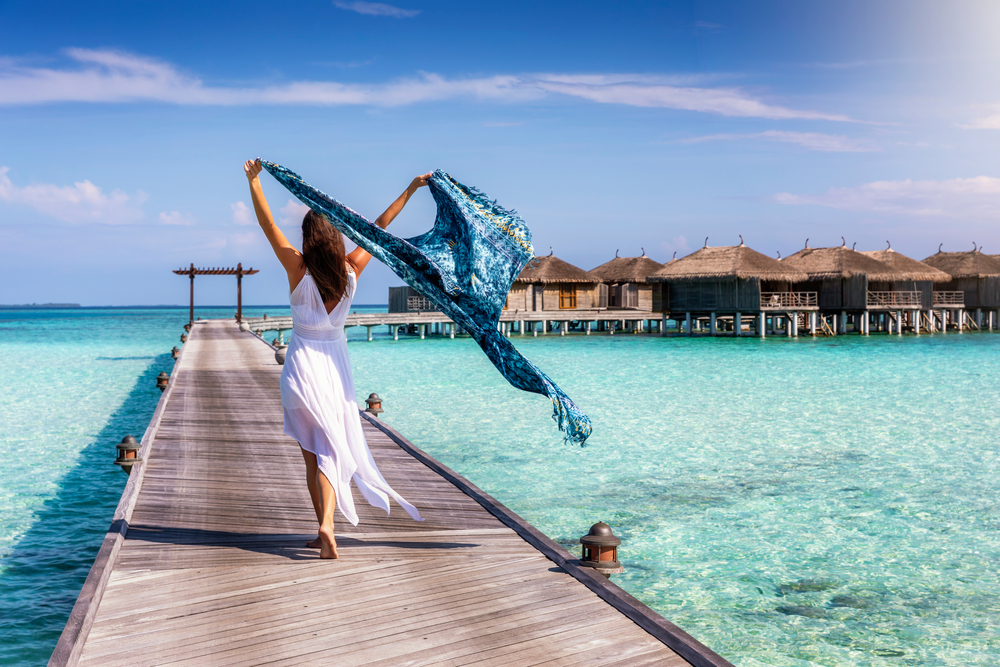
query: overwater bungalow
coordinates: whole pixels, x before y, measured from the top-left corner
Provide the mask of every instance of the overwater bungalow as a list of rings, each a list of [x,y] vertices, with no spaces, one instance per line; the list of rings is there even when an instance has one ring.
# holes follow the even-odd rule
[[[669,263],[649,277],[650,282],[662,284],[662,310],[664,318],[683,319],[685,333],[692,334],[692,324],[707,317],[709,333],[714,335],[721,329],[731,329],[735,335],[742,335],[744,321],[755,320],[757,333],[764,336],[769,328],[773,331],[780,320],[787,335],[797,335],[798,314],[816,310],[816,295],[791,290],[793,285],[808,280],[804,273],[751,249],[742,243],[738,246],[710,247],[706,246],[685,257]],[[815,322],[809,317],[808,323],[815,327]],[[723,327],[719,321],[720,315],[724,317]],[[773,326],[767,327],[769,318]]]
[[[897,309],[903,312],[904,324],[917,333],[921,326],[932,332],[935,327],[933,315],[929,314],[934,307],[936,291],[934,286],[948,283],[952,279],[950,275],[925,263],[910,258],[893,250],[891,246],[884,250],[876,251],[860,251],[865,255],[886,264],[900,273],[902,279],[885,286],[888,289],[880,289],[876,282],[869,285],[868,299],[870,310],[890,310]],[[921,312],[929,313],[921,317]]]
[[[974,322],[977,327],[993,328],[997,322],[997,311],[1000,307],[1000,258],[982,253],[978,248],[964,252],[942,252],[940,245],[937,253],[924,259],[923,262],[950,275],[952,281],[935,285],[934,308],[941,318],[947,319],[961,330],[966,324],[965,311],[974,310]]]
[[[547,256],[537,257],[524,268],[512,285],[504,310],[533,311],[588,310],[597,307],[595,300],[596,287],[600,280],[588,272],[556,257],[552,252]]]
[[[617,251],[615,258],[588,272],[602,282],[597,287],[597,306],[615,310],[631,310],[649,313],[653,311],[654,303],[654,291],[659,292],[660,284],[649,282],[648,277],[665,266],[645,256],[644,249],[640,257],[619,257]]]
[[[833,323],[830,330],[837,334],[847,333],[849,325],[853,320],[854,332],[867,334],[869,330],[871,311],[891,313],[885,321],[887,329],[894,328],[899,334],[903,310],[920,309],[919,294],[911,293],[901,300],[881,300],[880,293],[892,292],[892,285],[906,280],[903,273],[880,261],[847,247],[845,242],[841,247],[815,248],[807,247],[781,261],[783,265],[807,273],[808,280],[795,286],[799,289],[818,293],[818,307],[824,322],[829,317]]]

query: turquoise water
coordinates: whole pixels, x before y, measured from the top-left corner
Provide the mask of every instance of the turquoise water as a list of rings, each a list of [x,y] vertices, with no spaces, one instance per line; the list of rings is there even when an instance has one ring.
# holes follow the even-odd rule
[[[348,331],[359,399],[376,390],[383,397],[386,420],[427,451],[466,476],[573,551],[591,523],[605,519],[623,540],[621,558],[628,570],[615,581],[738,665],[1000,665],[1000,643],[995,628],[1000,612],[1000,456],[996,438],[1000,336],[985,334],[809,340],[697,339],[619,336],[511,338],[591,415],[596,432],[585,450],[563,444],[550,418],[548,399],[511,390],[469,339],[388,340],[383,333],[368,344],[362,328]],[[0,367],[0,591],[0,664],[44,665],[73,604],[126,479],[111,463],[115,444],[126,431],[141,435],[159,397],[152,378],[172,365],[168,353],[188,316],[181,310],[0,312],[6,359]],[[231,316],[231,308],[200,315]]]

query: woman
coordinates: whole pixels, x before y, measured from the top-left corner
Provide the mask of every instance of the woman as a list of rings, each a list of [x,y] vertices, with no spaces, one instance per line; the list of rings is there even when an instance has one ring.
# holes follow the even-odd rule
[[[288,348],[280,382],[285,433],[298,441],[306,464],[307,484],[319,524],[318,538],[307,545],[321,548],[320,558],[338,558],[333,517],[336,506],[353,525],[359,523],[350,489],[352,479],[368,503],[389,511],[389,496],[395,499],[414,520],[422,520],[417,510],[390,487],[377,469],[362,432],[343,326],[360,276],[372,256],[359,247],[347,256],[341,234],[311,209],[302,220],[302,252],[292,247],[273,219],[258,178],[262,168],[259,160],[248,160],[244,166],[257,219],[288,276],[294,335]],[[417,177],[374,223],[385,229],[420,187],[426,186],[430,173]]]

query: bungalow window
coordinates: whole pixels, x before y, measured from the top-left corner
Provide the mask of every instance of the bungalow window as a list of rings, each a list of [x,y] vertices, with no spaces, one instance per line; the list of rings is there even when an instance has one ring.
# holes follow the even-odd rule
[[[560,284],[559,309],[577,309],[577,290],[575,284]]]

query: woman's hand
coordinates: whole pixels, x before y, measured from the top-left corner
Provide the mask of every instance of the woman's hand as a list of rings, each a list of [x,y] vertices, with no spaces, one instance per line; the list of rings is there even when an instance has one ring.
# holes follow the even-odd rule
[[[415,177],[411,183],[411,187],[414,191],[421,187],[427,186],[429,179],[433,176],[433,172],[429,172],[423,175]]]
[[[248,179],[251,183],[258,178],[259,173],[262,171],[262,166],[258,157],[256,160],[247,160],[244,166],[245,173]]]

